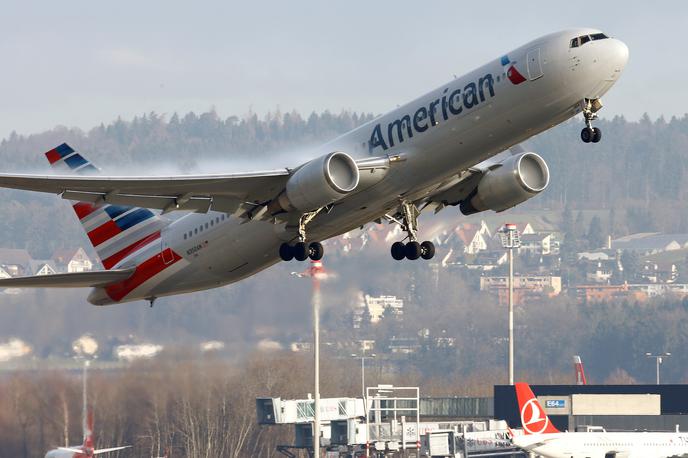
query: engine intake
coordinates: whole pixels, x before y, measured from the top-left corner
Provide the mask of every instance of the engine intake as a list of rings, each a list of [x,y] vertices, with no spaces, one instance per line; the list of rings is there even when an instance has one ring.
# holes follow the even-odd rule
[[[312,211],[335,202],[356,189],[359,183],[360,174],[356,162],[348,154],[341,152],[334,152],[315,159],[297,169],[287,182],[285,190],[273,202],[271,210],[272,215],[281,211],[299,211],[303,212]]]
[[[532,151],[509,157],[499,167],[486,172],[476,188],[460,205],[461,212],[466,215],[488,210],[499,212],[509,209],[533,197],[543,191],[549,183],[549,170],[544,159]]]

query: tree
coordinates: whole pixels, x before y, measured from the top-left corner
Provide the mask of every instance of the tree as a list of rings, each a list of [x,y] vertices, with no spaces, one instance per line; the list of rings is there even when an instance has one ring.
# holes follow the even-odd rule
[[[606,236],[602,227],[601,219],[596,214],[591,220],[588,230],[587,235],[587,240],[589,249],[594,249],[603,248],[606,244]]]

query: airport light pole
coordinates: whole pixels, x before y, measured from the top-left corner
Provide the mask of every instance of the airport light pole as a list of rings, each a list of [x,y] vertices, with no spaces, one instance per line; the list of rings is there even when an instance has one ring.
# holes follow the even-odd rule
[[[313,432],[313,457],[320,458],[320,369],[319,365],[320,349],[319,326],[319,312],[321,299],[320,288],[320,281],[327,276],[321,261],[312,261],[309,269],[302,273],[291,272],[298,277],[310,277],[312,281],[313,332],[314,366],[314,409]]]
[[[671,352],[667,352],[659,354],[653,354],[648,352],[644,355],[648,358],[654,358],[656,361],[656,384],[659,385],[660,383],[660,366],[663,362],[664,358],[671,356]]]
[[[365,349],[363,349],[361,356],[354,354],[350,355],[355,358],[361,358],[361,379],[362,393],[362,397],[364,404],[364,409],[366,421],[365,439],[366,443],[366,457],[369,456],[368,447],[368,435],[369,433],[367,425],[368,413],[366,393],[365,382],[365,359],[372,359],[376,357],[376,354],[372,354],[368,356],[365,356]]]
[[[508,366],[508,376],[510,385],[514,385],[514,315],[513,292],[514,275],[513,271],[514,249],[520,247],[520,237],[516,225],[511,223],[506,223],[500,232],[500,236],[503,247],[508,250],[509,273],[508,280],[508,341],[509,345]]]

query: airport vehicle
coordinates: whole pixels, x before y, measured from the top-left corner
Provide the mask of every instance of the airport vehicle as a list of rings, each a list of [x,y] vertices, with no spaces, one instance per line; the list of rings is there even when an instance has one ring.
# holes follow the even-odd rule
[[[124,446],[101,449],[94,449],[95,442],[93,435],[93,418],[92,411],[88,408],[87,395],[87,373],[89,360],[84,363],[83,378],[83,411],[82,415],[84,440],[83,444],[79,446],[59,447],[48,452],[44,458],[91,458],[95,456],[129,448],[131,446]]]
[[[391,255],[396,260],[430,259],[436,253],[433,243],[419,240],[418,216],[422,210],[456,206],[466,215],[488,210],[504,211],[543,192],[549,182],[549,169],[541,156],[520,146],[523,141],[582,112],[585,124],[580,137],[586,144],[599,142],[603,133],[592,125],[602,104],[600,99],[617,81],[629,57],[626,44],[595,29],[573,29],[550,34],[530,42],[310,152],[309,162],[294,167],[246,173],[170,176],[105,176],[88,160],[65,143],[45,153],[52,166],[68,171],[69,175],[0,174],[0,187],[54,193],[71,202],[103,265],[104,271],[2,279],[0,287],[94,287],[88,300],[96,306],[143,299],[153,302],[158,297],[218,287],[246,278],[282,260],[318,260],[324,255],[322,241],[382,219],[401,226],[406,237],[392,244]],[[172,222],[165,214],[172,211],[191,212]]]
[[[561,432],[553,425],[527,383],[516,383],[515,387],[524,434],[513,436],[512,441],[517,447],[545,458],[666,458],[688,454],[688,433],[672,432],[607,432],[602,428],[588,432]]]

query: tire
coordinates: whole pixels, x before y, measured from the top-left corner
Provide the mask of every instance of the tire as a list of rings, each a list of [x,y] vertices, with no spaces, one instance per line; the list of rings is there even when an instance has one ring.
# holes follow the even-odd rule
[[[307,244],[303,242],[299,242],[295,244],[293,248],[294,258],[299,261],[305,261],[308,257],[309,252]]]
[[[591,140],[593,143],[597,143],[601,140],[602,136],[602,133],[600,129],[596,127],[594,128],[593,129],[593,135]]]
[[[309,246],[309,258],[312,260],[317,261],[322,259],[324,255],[324,248],[322,244],[318,242],[312,242]]]
[[[406,256],[404,243],[400,242],[396,242],[392,244],[391,249],[391,254],[394,259],[399,261],[404,259]]]
[[[435,247],[433,243],[429,241],[425,241],[421,243],[421,257],[426,260],[429,260],[433,258],[435,254]]]
[[[417,260],[421,255],[421,245],[417,242],[413,241],[406,244],[405,249],[406,258],[410,260]]]
[[[291,261],[294,257],[294,251],[292,247],[287,243],[283,243],[280,245],[279,252],[280,258],[284,261]]]
[[[581,140],[585,143],[590,143],[593,138],[594,134],[593,129],[587,128],[587,127],[581,130]]]

